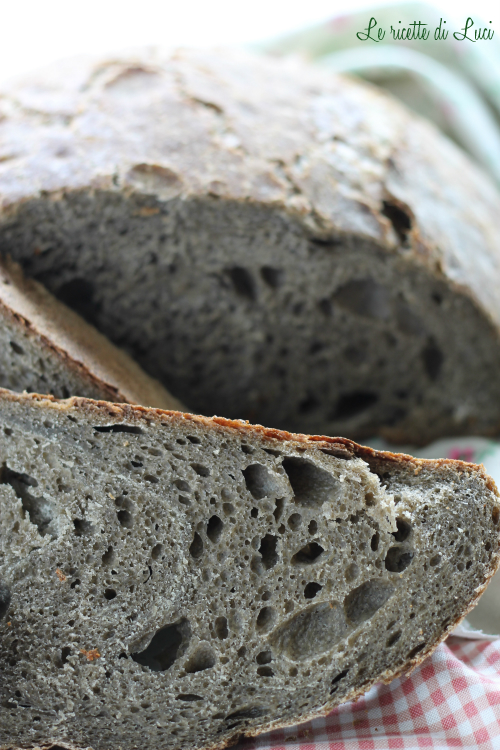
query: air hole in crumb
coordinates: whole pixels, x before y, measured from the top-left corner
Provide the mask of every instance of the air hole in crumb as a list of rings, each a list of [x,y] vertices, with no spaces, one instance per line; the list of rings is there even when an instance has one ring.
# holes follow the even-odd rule
[[[257,518],[258,516],[258,509],[253,507],[250,514],[252,518]]]
[[[270,637],[270,643],[275,651],[286,656],[294,661],[300,661],[314,657],[332,649],[336,644],[346,636],[349,631],[342,606],[334,600],[307,606],[276,629]]]
[[[495,525],[499,523],[500,517],[500,507],[496,506],[495,506],[492,511],[492,520]]]
[[[406,541],[412,531],[412,527],[410,523],[404,518],[399,517],[396,519],[397,531],[392,533],[392,534],[397,542],[401,542]]]
[[[294,531],[298,529],[301,526],[302,522],[302,518],[301,514],[297,513],[294,513],[289,517],[288,522],[289,527]]]
[[[334,677],[331,682],[332,688],[331,693],[335,692],[338,688],[338,684],[339,684],[341,680],[345,678],[349,672],[349,669],[345,669]]]
[[[269,650],[265,650],[267,651],[262,651],[257,654],[256,659],[257,663],[260,665],[264,665],[270,663],[272,660],[272,652]]]
[[[313,411],[319,407],[320,403],[317,398],[313,396],[309,396],[301,401],[298,405],[298,410],[300,414],[307,414]]]
[[[400,630],[390,635],[386,643],[386,647],[391,647],[397,642],[398,642],[401,636],[402,632],[401,630]]]
[[[153,560],[157,560],[162,555],[163,549],[163,545],[159,543],[153,547],[151,552],[151,556]]]
[[[390,293],[386,288],[368,277],[364,279],[352,280],[337,289],[334,295],[334,300],[338,305],[352,313],[365,317],[374,319],[385,320],[389,318],[391,313]]]
[[[192,444],[197,444],[195,445],[201,444],[201,440],[196,436],[194,436],[188,435],[187,438]]]
[[[223,503],[223,511],[225,515],[229,516],[235,513],[235,507],[233,504],[229,503],[225,502],[227,503]]]
[[[411,660],[412,659],[421,651],[425,648],[426,644],[425,642],[420,644],[415,647],[409,652],[407,656],[407,660]]]
[[[369,409],[377,403],[378,399],[378,395],[374,392],[362,391],[356,391],[341,396],[337,403],[334,411],[331,416],[331,419],[338,420],[348,420],[358,416]]]
[[[307,565],[315,563],[317,559],[325,550],[317,542],[311,542],[306,545],[294,555],[291,560],[292,565]]]
[[[318,529],[318,525],[316,521],[315,519],[311,520],[308,526],[308,532],[313,535],[314,533],[315,535]]]
[[[401,547],[391,547],[388,551],[385,560],[385,566],[388,571],[393,572],[402,572],[410,565],[414,556],[414,552]]]
[[[80,579],[76,578],[70,585],[70,588],[73,589],[78,585],[80,585],[81,582]]]
[[[197,463],[194,463],[190,464],[193,469],[199,476],[204,477],[208,477],[210,474],[210,470],[209,468]]]
[[[272,668],[268,666],[262,666],[257,668],[257,674],[260,676],[268,677],[272,677],[274,676],[274,672]]]
[[[216,543],[218,542],[222,533],[224,527],[224,523],[222,521],[217,515],[213,515],[209,520],[207,524],[207,535],[211,542]]]
[[[102,559],[102,563],[105,565],[110,565],[113,563],[115,555],[114,552],[113,546],[110,545],[104,553],[103,552]]]
[[[54,510],[52,504],[44,497],[35,497],[29,489],[38,486],[37,480],[27,474],[21,473],[11,470],[5,462],[0,470],[0,484],[9,484],[13,489],[16,495],[22,502],[23,511],[29,514],[29,519],[32,524],[36,525],[41,536],[48,534],[53,537],[57,537],[57,532],[52,523],[54,519]]]
[[[10,345],[15,354],[23,355],[25,353],[23,348],[15,342],[11,340]]]
[[[71,652],[71,648],[69,647],[63,647],[61,651],[60,664],[62,666],[67,663],[68,656],[69,656]]]
[[[215,664],[216,660],[215,654],[209,644],[200,644],[191,656],[185,666],[186,672],[191,674],[213,668]]]
[[[304,597],[307,599],[311,599],[315,597],[319,591],[321,591],[322,587],[319,583],[315,582],[310,582],[305,586],[304,593]]]
[[[264,632],[270,629],[274,622],[276,617],[276,611],[271,607],[265,607],[260,610],[256,622],[256,627],[259,632]]]
[[[378,532],[377,532],[372,536],[371,540],[370,545],[372,551],[377,551],[379,546],[380,538],[380,536]]]
[[[262,563],[267,571],[276,565],[279,559],[279,556],[276,550],[278,541],[277,537],[269,534],[267,534],[262,538],[259,551],[262,557]]]
[[[164,671],[171,667],[176,660],[185,653],[191,636],[191,631],[189,623],[187,619],[183,619],[173,624],[167,625],[156,632],[147,648],[141,652],[131,654],[132,659],[143,666],[147,667],[153,671]]]
[[[126,528],[133,528],[133,516],[129,511],[125,510],[121,510],[117,512],[117,517],[120,525]]]
[[[109,588],[105,589],[104,594],[105,599],[109,601],[113,599],[117,596],[117,592],[113,589],[112,588]]]
[[[176,698],[176,700],[179,700],[187,702],[201,701],[205,699],[204,698],[195,694],[179,694]]]
[[[259,718],[268,714],[271,709],[258,706],[246,706],[233,712],[226,717],[225,722],[235,722],[228,725],[228,728],[232,728],[238,725],[242,720]]]
[[[195,531],[193,540],[190,546],[189,551],[190,555],[195,559],[202,557],[204,547],[202,537]]]
[[[326,471],[307,459],[295,457],[285,457],[282,463],[293,490],[295,502],[304,507],[317,508],[327,502],[335,502],[342,493],[342,489],[339,480]]]
[[[357,625],[368,620],[387,602],[394,593],[395,589],[390,583],[380,579],[372,579],[362,584],[353,590],[346,598],[344,602],[344,607],[346,615],[353,624]]]
[[[369,492],[365,494],[365,503],[367,507],[372,507],[376,505],[376,502],[373,493]]]
[[[265,466],[258,464],[252,464],[242,471],[247,488],[255,499],[259,500],[273,493],[276,486],[276,483],[272,476]]]
[[[215,619],[215,630],[217,637],[221,640],[225,640],[228,636],[228,626],[226,617],[222,616]]]
[[[345,574],[346,581],[349,583],[355,580],[359,575],[360,570],[357,564],[353,562],[348,567]]]
[[[184,480],[180,479],[176,479],[173,483],[181,492],[190,493],[191,493],[191,488],[189,484]]]
[[[239,295],[252,301],[256,300],[257,292],[255,281],[249,271],[245,268],[236,266],[232,268],[227,269],[226,272],[232,283],[235,291]]]
[[[11,594],[10,590],[7,585],[0,580],[0,620],[5,616],[7,612],[11,602]]]
[[[333,305],[331,300],[327,298],[324,298],[319,300],[317,304],[318,308],[322,314],[326,317],[332,317],[334,310]]]
[[[442,352],[436,344],[431,339],[421,353],[424,368],[430,380],[435,381],[438,377],[442,368],[444,358]]]
[[[274,517],[276,521],[277,522],[281,517],[284,509],[285,503],[285,499],[283,498],[278,498],[275,502],[275,508],[273,512]]]
[[[145,481],[155,484],[159,482],[159,478],[157,476],[150,474],[148,474],[144,476]]]
[[[90,535],[94,531],[94,527],[89,521],[82,519],[73,519],[74,528],[74,532],[76,536],[85,536]]]
[[[248,455],[250,455],[254,453],[255,451],[253,447],[246,444],[242,444],[241,447],[242,452]]]
[[[441,558],[442,559],[440,554],[435,554],[430,560],[430,565],[433,567],[437,566],[441,562]]]
[[[272,288],[277,288],[283,283],[284,275],[284,271],[282,270],[267,266],[263,266],[260,271],[262,278],[266,284]]]
[[[107,426],[94,426],[94,430],[101,433],[118,433],[139,434],[143,434],[143,431],[140,427],[123,424],[115,424]]]

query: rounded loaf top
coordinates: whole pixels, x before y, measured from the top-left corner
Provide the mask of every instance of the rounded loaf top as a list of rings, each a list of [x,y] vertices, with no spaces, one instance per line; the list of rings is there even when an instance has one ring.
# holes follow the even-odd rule
[[[0,93],[0,194],[3,211],[12,211],[18,202],[42,193],[86,188],[151,192],[163,199],[206,195],[283,207],[319,237],[345,232],[374,239],[396,251],[404,233],[413,252],[457,281],[473,287],[481,298],[488,292],[481,283],[500,270],[499,193],[488,177],[436,128],[375,87],[292,59],[278,60],[236,51],[180,50],[166,57],[150,49],[105,59],[75,58],[6,85]],[[496,321],[500,322],[500,299],[494,294],[488,301]]]
[[[337,286],[315,301],[325,315],[328,307],[352,313],[360,325],[386,325],[400,319],[399,328],[421,336],[420,356],[432,385],[443,369],[442,363],[460,355],[444,351],[447,332],[420,318],[415,324],[415,305],[427,306],[420,290],[442,284],[451,296],[446,315],[459,315],[452,300],[471,307],[464,320],[478,315],[488,332],[470,334],[498,347],[500,259],[500,194],[487,176],[435,128],[374,87],[308,65],[296,59],[275,60],[242,52],[181,50],[169,55],[144,50],[103,60],[78,59],[35,73],[31,78],[4,85],[0,98],[0,250],[14,255],[26,269],[131,351],[143,364],[197,410],[267,422],[272,426],[315,431],[339,429],[355,437],[395,425],[393,419],[373,415],[357,429],[358,412],[383,401],[376,387],[369,388],[369,370],[348,396],[342,383],[324,398],[316,395],[324,386],[298,386],[300,404],[276,412],[259,406],[266,397],[258,383],[269,379],[269,370],[259,369],[255,341],[275,346],[247,308],[241,317],[248,321],[209,344],[193,339],[183,354],[179,344],[153,331],[116,330],[132,304],[104,320],[111,282],[104,265],[128,252],[107,235],[113,194],[128,202],[130,217],[150,226],[171,221],[174,214],[186,223],[190,205],[202,205],[204,231],[205,281],[198,283],[194,273],[176,292],[199,299],[168,320],[170,326],[196,327],[201,300],[211,299],[207,278],[223,278],[240,300],[266,309],[269,287],[279,290],[283,279],[324,255],[317,272],[331,277]],[[245,256],[251,265],[257,251],[248,241],[249,227],[265,228],[274,248],[285,231],[308,243],[310,259],[299,262],[289,239],[281,259],[260,260],[257,282],[240,257],[212,262],[211,247],[218,243],[224,222],[232,223],[231,238],[246,236]],[[225,345],[231,349],[243,339],[254,346],[241,394],[224,401],[225,383],[213,384],[204,371],[194,376],[193,346],[203,359],[217,351],[218,364],[232,380],[241,378],[222,351]],[[190,253],[178,247],[176,228],[157,232],[170,249],[153,250],[157,263],[176,268]],[[450,413],[436,433],[474,430],[471,414],[480,407],[468,406],[465,414]],[[94,249],[95,263],[88,260],[89,248],[67,238],[77,225],[86,238],[93,231],[107,249]],[[160,339],[174,354],[171,368],[152,361],[149,351]],[[320,325],[304,303],[295,301],[295,320],[305,314],[313,341]],[[328,418],[312,417],[311,411],[326,400],[332,407]],[[122,299],[133,281],[140,286],[136,266],[120,288]],[[296,372],[294,363],[276,349],[274,363],[281,357],[285,371]],[[135,241],[142,267],[149,257],[143,239]],[[419,276],[413,289],[398,284],[405,273]],[[36,229],[19,229],[28,213],[40,223]],[[86,266],[72,279],[75,252]],[[383,257],[392,274],[370,270]],[[281,311],[300,282],[295,281],[279,304]],[[341,267],[357,262],[358,273],[349,278]],[[175,307],[171,297],[155,305]],[[354,256],[363,247],[364,261]],[[476,428],[491,433],[492,425]],[[219,212],[215,234],[213,214]],[[434,298],[444,296],[433,287]],[[322,341],[317,346],[334,350]]]

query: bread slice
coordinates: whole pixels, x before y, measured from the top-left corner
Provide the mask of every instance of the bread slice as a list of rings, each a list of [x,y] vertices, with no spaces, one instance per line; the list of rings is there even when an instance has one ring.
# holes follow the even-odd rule
[[[306,720],[364,692],[377,680],[389,680],[421,662],[474,605],[499,563],[500,495],[482,467],[451,460],[423,460],[364,448],[344,439],[296,435],[238,422],[81,399],[63,401],[0,392],[0,453],[3,463],[0,488],[0,576],[11,592],[9,615],[0,622],[0,747],[32,747],[44,744],[110,750],[223,747],[239,737]]]
[[[62,300],[75,308],[197,413],[239,418],[297,432],[366,437],[378,432],[393,442],[424,443],[448,434],[494,434],[500,432],[500,236],[500,196],[496,187],[462,152],[435,129],[376,88],[300,62],[204,50],[167,54],[142,52],[108,58],[75,60],[2,87],[0,99],[0,249],[9,253]]]
[[[11,390],[50,393],[59,398],[66,398],[72,395],[120,402],[137,403],[167,409],[182,409],[180,402],[169,394],[159,383],[144,373],[136,363],[78,315],[56,299],[39,283],[24,278],[20,266],[8,259],[0,261],[0,386]]]

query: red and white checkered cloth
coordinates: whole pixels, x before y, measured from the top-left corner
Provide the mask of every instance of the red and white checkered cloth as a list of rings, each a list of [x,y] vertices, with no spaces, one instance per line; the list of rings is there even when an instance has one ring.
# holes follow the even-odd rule
[[[485,750],[500,750],[500,640],[473,640],[469,638],[451,636],[421,665],[410,676],[396,679],[388,685],[378,684],[357,701],[341,705],[327,716],[292,728],[274,731],[239,743],[237,750],[405,750],[465,748]]]

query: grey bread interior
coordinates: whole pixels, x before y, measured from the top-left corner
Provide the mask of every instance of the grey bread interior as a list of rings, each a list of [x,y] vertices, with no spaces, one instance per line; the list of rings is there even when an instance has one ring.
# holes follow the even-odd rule
[[[327,242],[317,239],[283,212],[244,202],[202,199],[159,201],[151,196],[79,191],[58,198],[29,201],[0,226],[0,250],[21,262],[26,270],[128,352],[149,372],[197,413],[237,418],[293,431],[362,437],[379,432],[394,440],[403,439],[424,443],[444,434],[487,434],[497,432],[500,420],[500,350],[497,330],[462,291],[437,277],[432,270],[405,253],[404,242],[398,251],[379,248],[374,242],[341,234]],[[411,219],[394,206],[386,209],[402,238]]]
[[[345,440],[314,439],[219,420],[76,399],[64,402],[1,393],[0,575],[11,599],[8,615],[0,623],[0,745],[29,747],[49,742],[104,750],[151,747],[194,748],[222,746],[242,733],[258,732],[319,714],[420,661],[468,610],[499,563],[500,496],[482,469],[457,462],[428,462],[366,450]]]
[[[58,398],[68,398],[71,394],[95,399],[104,398],[106,394],[104,387],[90,378],[81,376],[76,369],[65,366],[58,355],[48,346],[41,345],[40,341],[14,319],[3,316],[0,327],[0,387],[20,392],[49,393]]]

